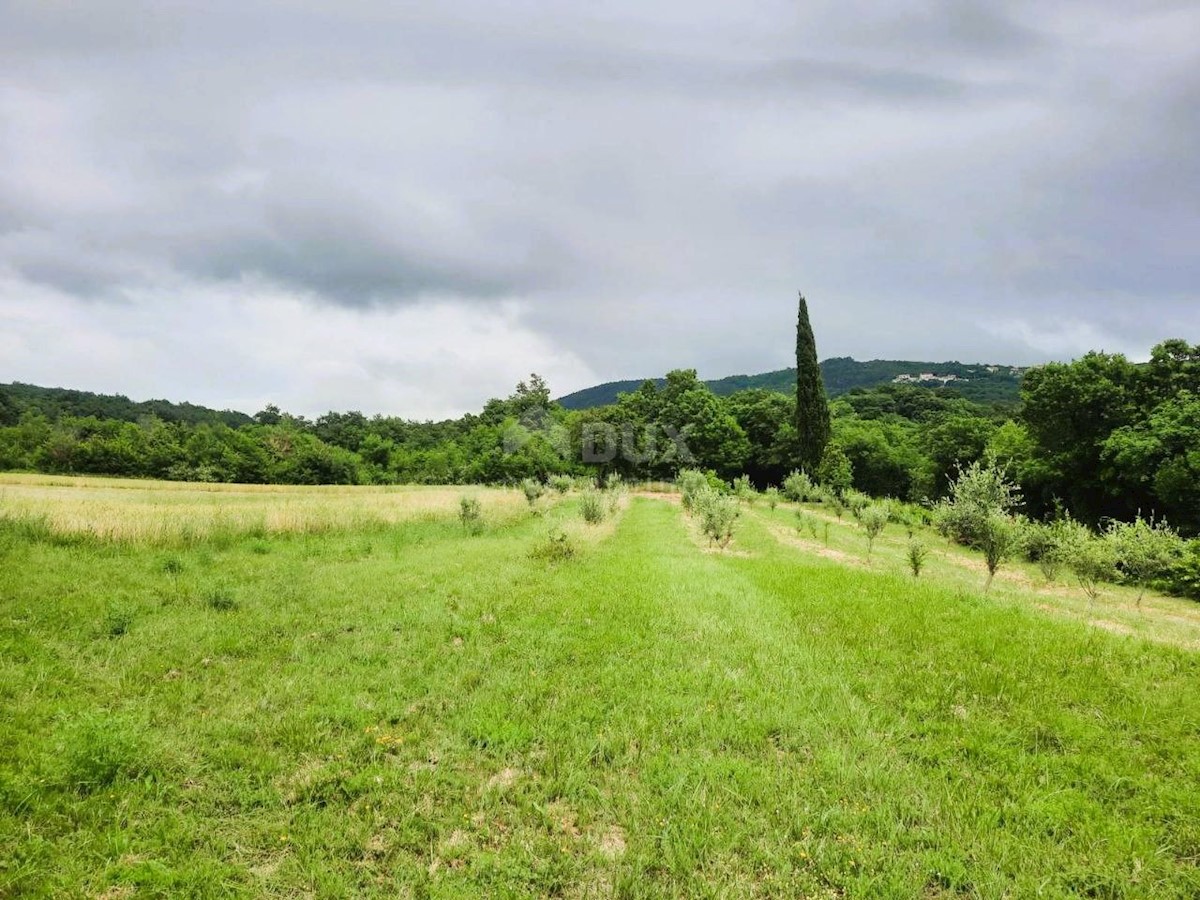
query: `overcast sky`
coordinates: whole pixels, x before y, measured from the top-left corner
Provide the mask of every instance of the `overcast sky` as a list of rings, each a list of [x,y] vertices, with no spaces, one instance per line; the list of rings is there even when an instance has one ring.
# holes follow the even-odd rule
[[[951,0],[906,4],[681,0],[625,2],[234,2],[0,1],[0,378],[257,410],[269,401],[310,416],[334,407],[427,418],[473,410],[535,370],[560,394],[598,382],[694,366],[707,378],[791,365],[796,290],[808,296],[821,355],[1028,363],[1104,349],[1142,357],[1163,337],[1200,337],[1200,3],[1145,0]]]

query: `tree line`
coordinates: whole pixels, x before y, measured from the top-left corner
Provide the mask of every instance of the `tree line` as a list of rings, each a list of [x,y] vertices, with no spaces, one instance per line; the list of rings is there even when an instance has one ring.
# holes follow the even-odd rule
[[[719,398],[690,370],[671,371],[661,386],[649,381],[604,408],[570,412],[554,404],[546,382],[534,375],[506,398],[490,400],[479,413],[441,422],[417,422],[395,417],[332,412],[311,420],[269,407],[242,422],[164,417],[149,410],[132,419],[104,414],[75,415],[0,390],[0,469],[249,483],[513,483],[559,475],[620,475],[628,480],[673,479],[682,468],[696,468],[729,482],[744,474],[757,486],[780,485],[792,469],[826,466],[847,469],[853,488],[872,496],[933,502],[945,496],[957,471],[981,459],[999,462],[1021,488],[1027,515],[1042,520],[1064,510],[1088,524],[1156,515],[1187,533],[1200,533],[1200,347],[1173,339],[1156,346],[1148,363],[1134,364],[1119,354],[1090,353],[1076,361],[1032,368],[1022,381],[1020,406],[967,401],[953,390],[896,385],[853,391],[829,403],[828,444],[817,463],[793,396],[759,388]],[[599,429],[620,439],[619,453],[600,461],[585,461],[584,447]],[[684,458],[667,434],[679,435],[689,454]]]

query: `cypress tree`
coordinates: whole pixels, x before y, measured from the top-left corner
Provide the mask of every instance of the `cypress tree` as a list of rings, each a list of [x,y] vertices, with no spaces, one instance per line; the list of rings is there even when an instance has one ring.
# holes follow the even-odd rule
[[[827,397],[818,360],[814,336],[809,318],[807,303],[801,292],[799,299],[796,352],[797,363],[796,416],[795,424],[798,437],[799,457],[799,467],[811,475],[815,475],[831,436],[831,423]]]

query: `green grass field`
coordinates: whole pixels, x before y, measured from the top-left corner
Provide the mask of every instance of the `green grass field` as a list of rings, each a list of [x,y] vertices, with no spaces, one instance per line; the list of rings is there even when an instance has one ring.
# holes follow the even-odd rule
[[[8,479],[0,496],[0,536],[0,896],[240,896],[1192,897],[1200,895],[1200,633],[1197,605],[1151,596],[1140,610],[1117,588],[1092,606],[1068,585],[1045,586],[1016,566],[985,597],[979,562],[939,542],[920,581],[905,573],[902,533],[889,531],[867,564],[864,540],[850,521],[831,523],[829,545],[797,532],[792,508],[746,510],[730,550],[713,553],[669,498],[635,496],[603,526],[584,526],[572,495],[533,516],[502,492],[353,491],[378,515],[321,515],[315,495],[296,488],[294,516],[223,519],[208,529],[112,526],[122,515],[119,497],[104,507],[104,529],[30,516],[86,501],[87,482],[37,483]],[[531,550],[561,524],[580,551],[560,564],[531,559]],[[469,537],[454,518],[458,494],[484,495],[485,533]],[[125,510],[129,521],[154,521],[154,498]],[[174,511],[190,488],[154,486]]]

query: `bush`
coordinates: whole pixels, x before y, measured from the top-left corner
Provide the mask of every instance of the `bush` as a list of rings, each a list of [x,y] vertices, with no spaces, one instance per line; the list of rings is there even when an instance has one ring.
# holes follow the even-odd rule
[[[858,517],[867,535],[868,545],[867,557],[871,557],[874,542],[883,532],[889,520],[889,513],[887,508],[880,504],[868,505],[860,512]]]
[[[783,493],[786,498],[794,502],[807,502],[811,499],[814,499],[817,492],[817,487],[811,479],[805,472],[797,470],[788,475],[783,482]]]
[[[770,510],[774,511],[777,507],[780,499],[780,492],[778,488],[771,486],[764,491],[764,496]]]
[[[538,500],[542,497],[545,492],[545,487],[541,482],[534,478],[527,478],[522,481],[522,489],[528,503],[531,508],[535,506]]]
[[[590,525],[600,524],[605,518],[606,505],[602,494],[594,488],[589,488],[580,495],[580,513],[585,522]]]
[[[1164,589],[1175,595],[1200,600],[1200,540],[1192,540],[1186,544],[1181,555],[1164,578]]]
[[[950,497],[939,504],[935,512],[935,524],[943,535],[961,544],[979,548],[987,530],[996,515],[1009,515],[1021,502],[1021,497],[1016,487],[999,467],[976,462],[963,469],[951,485]]]
[[[1093,534],[1085,525],[1071,521],[1063,528],[1063,551],[1066,565],[1075,576],[1087,596],[1093,601],[1099,596],[1099,589],[1103,583],[1116,581],[1119,576],[1114,544]]]
[[[551,488],[561,495],[568,493],[574,484],[574,480],[571,476],[565,475],[557,475],[550,478],[549,483]]]
[[[615,516],[620,510],[621,505],[624,499],[628,495],[626,490],[618,480],[605,494],[607,505],[607,511],[609,516]]]
[[[797,518],[797,529],[802,532],[806,530],[815,541],[817,538],[817,520],[811,515],[803,510],[797,510],[796,514]]]
[[[1182,538],[1163,522],[1148,522],[1139,516],[1133,523],[1114,522],[1109,525],[1104,537],[1112,544],[1116,565],[1128,581],[1139,588],[1137,604],[1141,605],[1146,588],[1164,578],[1184,555],[1186,545]]]
[[[460,500],[459,518],[464,530],[471,535],[480,535],[484,529],[481,502],[476,498],[463,496]]]
[[[1023,540],[1024,528],[1020,520],[1006,513],[994,512],[984,520],[979,528],[977,536],[977,546],[983,551],[988,572],[985,590],[990,590],[995,574],[1002,565],[1020,552]]]
[[[918,578],[924,566],[928,555],[928,549],[924,543],[919,540],[910,538],[907,549],[907,559],[909,566],[914,578]]]
[[[1029,523],[1025,529],[1024,551],[1027,559],[1037,564],[1047,582],[1052,582],[1057,579],[1066,561],[1068,538],[1070,523],[1064,520],[1057,520],[1050,523]]]
[[[554,563],[571,559],[576,555],[577,550],[569,535],[563,529],[551,529],[547,534],[544,539],[534,546],[530,554],[532,558]]]
[[[694,509],[696,499],[700,492],[709,488],[708,478],[701,471],[690,469],[680,471],[677,480],[681,493],[681,498],[684,509],[690,512]]]
[[[847,507],[850,511],[856,521],[861,521],[862,513],[867,507],[871,505],[871,498],[864,493],[853,490],[848,490],[843,493],[843,498]]]
[[[736,478],[733,483],[733,492],[738,500],[752,506],[758,495],[748,475],[741,475]]]
[[[724,549],[732,539],[735,522],[740,515],[740,506],[737,498],[714,491],[710,488],[700,493],[695,499],[695,508],[700,517],[701,530],[710,540]]]
[[[847,509],[847,505],[842,495],[838,493],[831,492],[827,494],[827,501],[831,511],[834,513],[839,521],[842,519]]]

